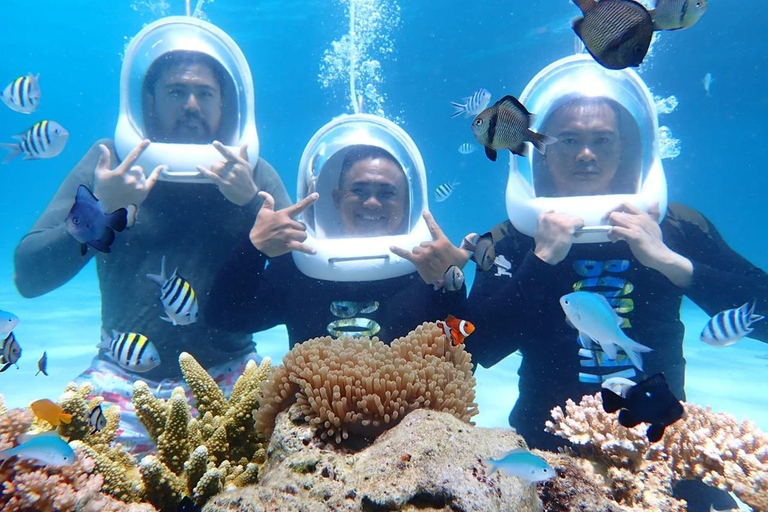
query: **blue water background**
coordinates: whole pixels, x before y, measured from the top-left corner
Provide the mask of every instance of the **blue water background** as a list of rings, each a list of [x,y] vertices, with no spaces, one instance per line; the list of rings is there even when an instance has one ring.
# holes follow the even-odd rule
[[[13,162],[0,168],[3,190],[0,214],[0,307],[23,317],[18,333],[25,351],[24,369],[0,374],[0,390],[12,405],[23,405],[15,396],[27,396],[31,383],[52,398],[60,392],[61,376],[46,388],[41,379],[31,380],[34,364],[43,348],[49,351],[50,366],[56,369],[56,359],[80,350],[87,358],[98,339],[99,307],[94,265],[89,265],[74,281],[41,299],[25,300],[17,295],[12,280],[14,247],[38,217],[70,169],[98,138],[113,136],[117,115],[121,55],[128,40],[146,24],[159,18],[148,2],[6,0],[0,37],[0,87],[28,71],[39,73],[43,95],[39,110],[31,115],[18,114],[0,105],[0,139],[6,141],[44,117],[62,123],[71,133],[65,152],[52,160]],[[484,231],[505,218],[504,193],[507,177],[507,156],[492,164],[480,151],[465,157],[456,151],[460,143],[473,140],[467,119],[450,120],[450,104],[484,86],[497,99],[505,94],[517,95],[541,67],[573,52],[574,40],[569,20],[579,12],[570,1],[482,2],[474,0],[400,1],[401,23],[391,31],[394,53],[382,60],[386,113],[399,119],[420,148],[427,168],[430,189],[455,178],[462,182],[448,201],[430,206],[439,223],[456,245],[467,232]],[[768,266],[767,144],[768,95],[764,86],[768,71],[768,44],[764,36],[768,12],[763,0],[745,0],[736,7],[727,2],[712,1],[704,18],[690,30],[662,34],[641,74],[656,95],[678,97],[678,110],[660,119],[682,143],[682,155],[664,162],[671,199],[698,209],[714,222],[731,246],[763,269]],[[256,91],[256,115],[262,155],[275,166],[293,196],[301,151],[317,129],[336,115],[349,111],[345,88],[323,89],[317,80],[322,53],[348,29],[343,3],[331,0],[258,1],[217,0],[204,6],[206,16],[237,40],[251,65]],[[711,386],[712,393],[744,385],[745,380],[762,387],[755,395],[766,395],[765,360],[755,365],[755,356],[768,353],[767,346],[748,340],[726,350],[689,345],[691,349],[711,357],[712,372],[725,377]],[[762,375],[736,375],[741,360],[762,371]],[[708,71],[714,76],[710,98],[705,93],[701,80]],[[183,1],[171,1],[167,14],[183,14]],[[504,417],[512,402],[505,397],[502,404]],[[765,400],[747,405],[765,410]],[[703,318],[691,308],[697,322]]]

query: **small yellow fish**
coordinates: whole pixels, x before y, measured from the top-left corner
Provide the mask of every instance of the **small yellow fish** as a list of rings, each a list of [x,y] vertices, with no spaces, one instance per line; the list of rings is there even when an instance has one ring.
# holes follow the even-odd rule
[[[62,407],[48,399],[40,399],[30,403],[30,408],[38,419],[48,422],[54,426],[59,426],[62,422],[67,424],[71,423],[72,415],[68,413],[65,413]]]

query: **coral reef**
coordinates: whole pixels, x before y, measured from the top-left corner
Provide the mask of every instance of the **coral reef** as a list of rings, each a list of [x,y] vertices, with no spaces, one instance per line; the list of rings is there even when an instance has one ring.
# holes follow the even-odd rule
[[[265,449],[254,424],[253,412],[261,396],[260,385],[271,373],[270,361],[267,357],[260,366],[250,360],[244,372],[235,384],[228,400],[215,382],[190,354],[182,353],[179,358],[182,373],[196,400],[197,416],[193,417],[183,389],[178,386],[167,401],[154,397],[145,382],[135,382],[132,400],[138,417],[157,446],[157,454],[144,457],[139,466],[147,500],[161,510],[172,510],[185,494],[189,496],[200,505],[225,488],[252,484],[259,480],[259,468],[266,460]]]
[[[108,495],[104,477],[98,470],[96,460],[83,448],[88,445],[78,442],[72,442],[77,457],[73,465],[59,468],[33,465],[30,461],[14,459],[0,467],[0,509],[6,512],[19,512],[56,510],[62,512],[75,511],[94,512],[98,511],[111,512],[152,512],[154,508],[145,504],[126,503]],[[0,406],[0,451],[18,445],[18,437],[23,433],[28,432],[33,425],[33,414],[27,409],[14,409],[7,411]]]
[[[316,338],[295,346],[283,359],[283,364],[274,371],[271,378],[262,386],[263,398],[255,415],[257,430],[268,436],[272,431],[278,413],[297,403],[308,422],[317,427],[320,437],[340,443],[351,435],[369,440],[399,422],[409,412],[419,408],[448,412],[467,423],[477,413],[471,357],[462,344],[454,347],[436,323],[424,323],[404,337],[394,340],[389,347],[377,338]]]
[[[395,426],[383,433],[370,445],[356,452],[320,439],[318,433],[323,427],[307,421],[299,404],[294,404],[289,410],[279,414],[268,448],[269,458],[258,485],[219,494],[208,502],[204,512],[246,511],[253,512],[301,510],[307,512],[334,510],[338,512],[379,511],[444,511],[485,512],[491,510],[513,510],[517,512],[541,511],[541,504],[536,496],[536,486],[527,484],[516,478],[497,473],[489,476],[481,458],[494,458],[525,443],[512,429],[487,429],[474,427],[448,413],[422,409],[411,412]]]
[[[653,445],[647,441],[644,424],[629,429],[619,425],[615,414],[604,413],[600,394],[583,397],[578,405],[569,399],[564,410],[559,407],[552,410],[553,421],[547,422],[546,430],[569,440],[581,454],[608,467],[608,477],[613,480],[620,499],[627,503],[641,502],[644,488],[649,485],[671,487],[672,481],[699,478],[707,484],[732,492],[745,503],[756,510],[768,510],[768,434],[762,432],[748,421],[739,422],[730,415],[692,404],[684,404],[685,417],[667,428],[663,438]]]

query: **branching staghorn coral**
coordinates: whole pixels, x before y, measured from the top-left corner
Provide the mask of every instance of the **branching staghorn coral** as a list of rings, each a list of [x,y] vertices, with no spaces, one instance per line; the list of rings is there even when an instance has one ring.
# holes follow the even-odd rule
[[[424,323],[404,337],[394,340],[389,347],[377,338],[316,338],[295,346],[283,359],[283,365],[276,368],[271,377],[262,387],[264,398],[255,414],[257,430],[267,436],[273,431],[276,415],[297,401],[306,420],[317,428],[321,438],[340,443],[351,435],[370,439],[399,422],[405,414],[417,408],[426,408],[447,412],[468,423],[478,412],[474,390],[475,384],[470,355],[462,345],[453,346],[436,323]]]
[[[160,509],[173,508],[185,494],[200,504],[227,487],[248,485],[258,481],[260,466],[266,461],[266,453],[259,435],[254,426],[253,412],[261,396],[260,385],[271,373],[270,359],[266,357],[260,366],[249,360],[244,372],[235,384],[229,399],[225,398],[215,382],[190,354],[182,353],[179,358],[182,373],[195,398],[198,415],[194,418],[182,387],[176,388],[168,401],[154,397],[145,382],[135,382],[132,400],[138,417],[158,447],[157,454],[145,457],[139,466],[148,500]]]
[[[630,470],[641,477],[650,468],[657,468],[660,464],[666,466],[671,480],[699,478],[706,483],[734,493],[745,503],[756,510],[768,510],[768,436],[748,421],[739,423],[733,416],[693,404],[684,404],[685,412],[684,418],[666,428],[663,438],[658,443],[650,444],[645,437],[646,426],[642,424],[632,428],[626,428],[618,424],[616,415],[603,412],[601,396],[584,396],[578,405],[569,399],[564,410],[557,406],[552,412],[553,421],[547,421],[547,431],[568,439],[581,453],[606,465]]]

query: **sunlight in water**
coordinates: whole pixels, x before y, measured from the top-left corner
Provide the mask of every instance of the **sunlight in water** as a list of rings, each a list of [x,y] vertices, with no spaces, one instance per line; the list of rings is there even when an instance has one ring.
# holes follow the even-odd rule
[[[400,8],[393,0],[342,0],[349,23],[349,32],[331,43],[331,47],[324,52],[320,66],[319,80],[322,86],[333,90],[334,97],[348,95],[350,108],[354,113],[362,111],[364,105],[365,111],[383,116],[386,96],[380,89],[384,79],[380,59],[393,52],[393,42],[390,34],[400,23]],[[340,88],[347,88],[348,92],[339,94]]]

